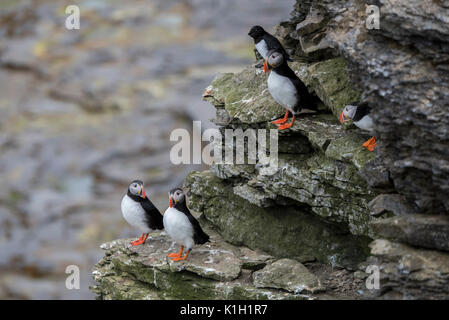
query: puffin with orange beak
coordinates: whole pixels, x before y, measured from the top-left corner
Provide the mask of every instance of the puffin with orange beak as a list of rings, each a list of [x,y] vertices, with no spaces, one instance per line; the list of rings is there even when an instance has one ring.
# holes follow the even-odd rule
[[[298,77],[293,70],[289,67],[285,58],[281,51],[275,50],[269,51],[264,63],[264,71],[266,72],[271,71],[267,81],[268,88],[272,98],[287,110],[283,118],[273,121],[272,124],[279,124],[278,130],[283,130],[292,127],[295,121],[295,117],[303,108],[311,110],[317,110],[316,102],[312,96],[308,91],[306,86]],[[286,123],[291,112],[293,116],[291,123]]]
[[[366,131],[373,132],[373,123],[372,119],[370,115],[370,107],[366,103],[362,103],[358,105],[346,105],[340,115],[340,122],[343,123],[352,120],[355,125],[361,129]],[[376,140],[374,136],[361,145],[366,148],[370,151],[373,151],[376,146]]]
[[[186,204],[186,199],[183,190],[179,188],[174,188],[169,193],[169,199],[170,207],[165,212],[163,218],[163,224],[168,235],[176,242],[181,245],[179,253],[170,253],[168,256],[174,261],[186,260],[194,244],[203,244],[209,241],[209,237],[202,229],[199,223],[190,212]],[[186,253],[182,256],[184,249],[186,249]]]
[[[137,240],[130,243],[133,246],[144,244],[148,238],[148,234],[156,230],[163,230],[163,218],[160,212],[147,197],[146,194],[143,181],[135,180],[130,183],[127,193],[123,198],[121,204],[121,209],[123,217],[129,224],[142,232],[142,236]]]

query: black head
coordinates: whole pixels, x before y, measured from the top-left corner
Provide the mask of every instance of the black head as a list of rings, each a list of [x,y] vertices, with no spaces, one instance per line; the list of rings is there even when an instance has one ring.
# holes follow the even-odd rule
[[[128,188],[128,192],[133,195],[136,196],[143,197],[141,198],[146,198],[146,193],[144,187],[144,183],[140,180],[135,180],[131,182]]]
[[[181,188],[175,188],[171,190],[170,189],[169,195],[170,203],[170,207],[173,207],[177,205],[178,203],[181,204],[185,202],[185,194]]]
[[[267,32],[260,26],[256,25],[251,28],[248,34],[248,35],[254,39],[255,39],[264,35]]]

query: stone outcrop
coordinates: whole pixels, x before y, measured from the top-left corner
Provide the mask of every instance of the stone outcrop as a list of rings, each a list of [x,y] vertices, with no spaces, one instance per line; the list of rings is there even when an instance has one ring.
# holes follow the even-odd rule
[[[271,257],[248,268],[243,267],[243,259],[235,253],[232,261],[241,268],[238,276],[228,270],[224,279],[216,270],[207,276],[193,259],[181,268],[204,281],[223,283],[232,297],[248,298],[259,289],[280,291],[288,298],[296,298],[298,293],[313,297],[336,292],[330,278],[324,279],[320,271],[330,267],[329,276],[337,278],[336,269],[351,283],[351,298],[356,297],[357,287],[364,298],[419,299],[449,298],[448,221],[449,204],[447,194],[449,187],[448,142],[449,60],[448,27],[449,5],[440,1],[374,1],[380,8],[380,30],[370,30],[365,25],[367,4],[363,0],[296,1],[291,20],[280,23],[275,31],[295,61],[289,64],[319,103],[318,113],[303,112],[290,129],[279,132],[277,165],[267,173],[267,167],[259,163],[232,164],[218,161],[202,172],[192,171],[185,180],[191,210],[201,218],[202,224],[218,233],[227,246],[258,252]],[[216,108],[215,123],[223,135],[226,129],[237,129],[252,135],[250,129],[277,129],[270,121],[283,115],[284,111],[270,96],[266,83],[266,74],[250,66],[240,72],[218,75],[202,96]],[[369,152],[361,146],[368,136],[350,124],[340,125],[337,117],[346,104],[361,100],[368,102],[371,107],[378,146],[374,152]],[[381,288],[366,295],[362,281],[368,277],[366,266],[379,268]],[[111,258],[124,250],[113,250],[98,267],[114,270],[113,277],[127,269]],[[163,265],[166,274],[181,276],[164,260],[150,260],[146,266],[153,271]],[[171,297],[173,293],[161,285],[154,285],[159,296]],[[244,147],[234,143],[232,149],[245,149],[245,159],[258,158]],[[234,296],[236,282],[249,290]],[[106,298],[115,296],[101,288],[99,295]],[[214,290],[215,297],[223,297],[223,292]]]
[[[315,48],[314,52],[326,52],[325,58],[331,58],[336,55],[343,56],[348,62],[348,75],[363,97],[373,108],[373,118],[379,143],[378,156],[389,172],[397,191],[413,200],[422,212],[449,211],[449,202],[447,195],[449,188],[449,155],[447,146],[449,118],[448,113],[449,90],[447,84],[449,80],[449,30],[448,25],[449,7],[445,1],[399,1],[391,2],[384,0],[370,1],[369,5],[377,5],[380,10],[380,30],[368,29],[365,24],[368,15],[366,11],[368,2],[355,0],[347,1],[326,0],[322,1],[297,1],[290,21],[281,24],[280,34],[284,35],[297,59],[311,56],[310,47]],[[319,39],[319,46],[309,46],[310,39]]]
[[[336,296],[322,293],[323,289],[320,279],[308,271],[306,267],[296,261],[288,259],[277,260],[269,255],[243,247],[234,246],[223,241],[220,236],[212,232],[211,242],[201,246],[196,247],[185,261],[174,262],[167,257],[168,253],[177,251],[178,247],[163,232],[152,234],[145,245],[134,247],[129,245],[130,239],[121,239],[106,243],[100,247],[106,252],[104,258],[95,265],[93,275],[98,284],[90,289],[97,294],[100,299],[257,299],[300,299],[328,299]],[[285,273],[284,277],[280,278],[276,276],[281,272]],[[294,270],[294,274],[286,273],[287,269]],[[354,296],[354,289],[350,295]]]
[[[277,168],[268,176],[259,164],[213,164],[207,172],[193,172],[186,178],[185,185],[190,191],[190,207],[204,216],[230,242],[264,250],[278,257],[294,257],[299,261],[315,260],[338,267],[355,268],[364,258],[368,252],[369,222],[377,218],[370,214],[368,205],[378,193],[369,188],[360,173],[365,164],[374,158],[375,154],[361,147],[366,135],[352,127],[344,128],[337,120],[344,105],[358,99],[359,95],[351,86],[346,75],[346,62],[339,57],[328,60],[310,63],[295,62],[290,65],[316,96],[320,106],[318,114],[302,114],[291,129],[279,132],[278,144],[279,148]],[[276,129],[271,121],[285,112],[273,99],[267,90],[266,79],[267,75],[251,66],[236,74],[224,74],[217,77],[207,89],[203,96],[217,108],[216,124],[221,126],[221,130],[230,129]]]
[[[260,249],[279,258],[284,257],[294,258],[301,262],[318,260],[319,262],[328,263],[335,266],[353,268],[365,258],[367,251],[365,247],[368,243],[364,238],[352,235],[343,224],[329,224],[305,207],[293,202],[287,198],[277,199],[278,203],[284,201],[284,205],[278,204],[268,208],[261,207],[247,200],[251,196],[243,194],[235,194],[232,186],[218,178],[211,172],[192,172],[185,182],[191,193],[190,202],[191,209],[204,214],[204,218],[216,228],[226,241],[236,245],[245,245],[253,249]]]
[[[449,217],[442,215],[433,216],[418,214],[411,214],[398,217],[393,217],[386,219],[379,220],[371,222],[371,227],[379,236],[419,247],[441,250],[445,251],[449,251]]]
[[[381,239],[377,239],[370,245],[372,256],[369,260],[370,264],[378,266],[380,270],[380,276],[381,293],[385,293],[383,298],[390,299],[449,299],[449,254],[432,250],[426,250],[414,248],[406,245]]]
[[[448,167],[448,92],[449,31],[448,26],[449,6],[445,1],[400,1],[390,2],[382,0],[368,2],[362,1],[314,1],[297,1],[290,21],[283,22],[277,30],[284,40],[293,56],[304,61],[334,60],[336,56],[344,57],[347,63],[347,73],[355,89],[361,93],[361,99],[371,105],[378,146],[375,159],[365,163],[360,173],[372,191],[380,193],[368,205],[371,216],[379,218],[369,221],[371,238],[386,238],[391,240],[376,240],[370,245],[372,257],[367,261],[381,266],[383,288],[377,294],[388,298],[417,299],[447,298],[447,248],[449,241],[447,237],[448,189],[449,174]],[[367,11],[367,5],[377,5],[380,10],[380,30],[366,28],[365,20],[372,11]]]
[[[323,289],[318,278],[313,274],[302,264],[294,260],[288,259],[281,259],[276,261],[260,270],[253,273],[254,286],[259,287],[263,287],[283,289],[295,293],[305,292],[312,293],[322,291]]]

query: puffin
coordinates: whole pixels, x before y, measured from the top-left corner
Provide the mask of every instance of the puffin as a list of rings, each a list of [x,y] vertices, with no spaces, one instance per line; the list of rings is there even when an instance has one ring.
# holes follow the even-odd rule
[[[155,230],[163,230],[163,218],[160,212],[147,197],[144,187],[144,183],[140,180],[135,180],[130,183],[127,192],[121,201],[121,209],[124,219],[132,226],[142,232],[142,236],[137,240],[130,243],[133,246],[144,244],[146,242],[149,233]]]
[[[348,122],[346,121],[352,120],[355,125],[359,128],[366,131],[373,132],[373,123],[372,119],[370,115],[370,108],[367,103],[362,103],[358,105],[354,104],[349,104],[345,106],[341,113],[339,118],[341,123]],[[361,145],[370,151],[373,151],[376,146],[376,140],[374,136]]]
[[[185,194],[181,188],[174,188],[169,193],[169,207],[165,212],[163,218],[163,222],[165,230],[170,237],[179,244],[181,245],[179,253],[172,253],[168,254],[168,257],[175,261],[185,260],[188,256],[194,244],[203,244],[209,241],[209,237],[202,229],[199,223],[190,212],[186,204]],[[184,256],[182,256],[185,247],[187,250]]]
[[[276,102],[283,106],[286,110],[284,117],[274,121],[271,123],[278,125],[278,130],[283,130],[289,128],[294,124],[295,116],[304,108],[311,110],[317,110],[317,106],[315,101],[311,94],[308,91],[305,85],[288,65],[284,55],[281,51],[275,49],[268,52],[264,64],[264,71],[267,72],[271,70],[267,80],[268,88],[270,93]],[[290,112],[292,113],[292,120],[290,123],[286,123]]]
[[[261,26],[257,25],[252,27],[249,32],[248,35],[254,39],[255,47],[257,51],[262,57],[264,60],[267,58],[269,50],[276,50],[282,53],[286,60],[292,61],[288,54],[278,39],[269,33],[264,30]],[[263,65],[259,64],[255,67],[260,67]]]

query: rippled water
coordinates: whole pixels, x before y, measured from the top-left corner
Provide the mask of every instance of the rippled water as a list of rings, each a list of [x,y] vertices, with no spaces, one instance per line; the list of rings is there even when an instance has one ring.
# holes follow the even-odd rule
[[[207,119],[214,117],[214,108],[201,100],[201,94],[217,73],[237,71],[254,60],[252,41],[247,35],[250,25],[261,24],[268,29],[288,17],[294,1],[262,0],[157,0],[153,1],[91,0],[77,1],[81,12],[81,30],[65,30],[65,5],[59,0],[23,1],[7,1],[0,2],[0,182],[0,298],[53,299],[94,298],[87,288],[92,283],[90,271],[102,254],[98,244],[119,237],[140,236],[121,219],[120,202],[129,181],[139,177],[147,183],[147,193],[162,211],[167,207],[167,191],[180,184],[188,171],[198,169],[198,166],[173,166],[169,160],[170,147],[169,134],[175,128],[191,129],[193,120],[202,120],[203,129],[212,125]],[[72,264],[79,266],[81,271],[81,290],[65,289],[65,267]]]

